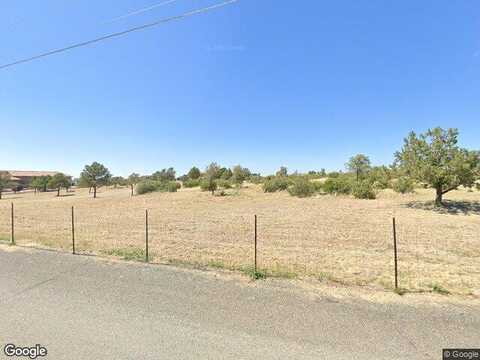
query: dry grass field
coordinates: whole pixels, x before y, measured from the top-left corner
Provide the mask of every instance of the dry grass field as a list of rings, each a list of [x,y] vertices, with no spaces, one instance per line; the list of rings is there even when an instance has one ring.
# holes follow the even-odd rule
[[[392,215],[397,218],[400,283],[401,287],[413,291],[448,291],[454,294],[470,295],[480,293],[480,191],[459,190],[448,194],[449,207],[443,212],[435,211],[427,202],[433,199],[433,191],[422,189],[411,195],[399,195],[387,190],[380,193],[377,200],[356,200],[349,197],[320,196],[304,199],[293,198],[286,193],[264,194],[257,185],[249,185],[239,191],[230,189],[228,196],[212,196],[197,189],[183,189],[176,193],[158,193],[130,198],[129,189],[103,189],[96,200],[90,197],[87,190],[81,189],[57,199],[54,193],[7,195],[0,203],[0,239],[8,240],[10,232],[10,202],[15,204],[16,243],[67,249],[71,248],[70,208],[75,205],[77,246],[78,251],[120,256],[134,259],[142,256],[145,227],[144,223],[145,209],[150,210],[150,247],[153,262],[188,263],[221,268],[244,269],[252,265],[253,258],[253,215],[258,214],[259,244],[259,266],[271,275],[290,277],[314,276],[320,280],[345,284],[389,288],[393,287],[393,262]]]

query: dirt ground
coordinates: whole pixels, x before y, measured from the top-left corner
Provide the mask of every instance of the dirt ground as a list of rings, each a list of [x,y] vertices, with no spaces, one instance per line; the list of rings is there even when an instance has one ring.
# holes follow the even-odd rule
[[[71,246],[71,206],[75,207],[77,251],[141,258],[145,242],[145,209],[149,210],[150,251],[152,260],[156,262],[185,263],[223,268],[244,269],[253,265],[254,215],[258,215],[258,266],[272,276],[295,277],[313,277],[321,281],[354,285],[387,288],[393,288],[393,250],[392,217],[396,218],[397,227],[400,287],[412,291],[446,291],[455,294],[480,296],[480,191],[457,190],[446,195],[448,205],[444,211],[436,211],[429,202],[434,198],[433,191],[421,189],[410,195],[400,195],[388,190],[382,191],[376,200],[358,200],[348,197],[320,195],[305,199],[295,198],[286,193],[265,194],[257,185],[248,185],[240,190],[229,190],[227,196],[213,196],[198,189],[183,189],[176,193],[160,193],[131,197],[128,189],[101,189],[98,199],[93,200],[86,189],[78,189],[57,199],[55,193],[6,195],[0,202],[0,239],[10,239],[10,203],[15,205],[15,236],[17,244],[44,246],[69,250]]]

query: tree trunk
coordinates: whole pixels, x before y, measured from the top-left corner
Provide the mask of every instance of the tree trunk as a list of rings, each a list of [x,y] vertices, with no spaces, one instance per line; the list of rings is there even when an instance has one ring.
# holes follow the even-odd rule
[[[98,197],[97,196],[97,187],[95,186],[93,186],[94,194],[94,198]]]
[[[359,169],[357,169],[356,172],[356,180],[358,183],[359,179]]]
[[[4,191],[0,191],[0,201],[2,198],[2,192]]]
[[[436,194],[435,205],[438,206],[443,206],[443,201],[442,203],[443,197],[443,191],[442,187],[437,187],[436,190]]]
[[[131,195],[133,198],[134,194],[134,184],[131,184]]]
[[[57,191],[57,197],[61,196],[60,195],[60,188],[58,188]]]

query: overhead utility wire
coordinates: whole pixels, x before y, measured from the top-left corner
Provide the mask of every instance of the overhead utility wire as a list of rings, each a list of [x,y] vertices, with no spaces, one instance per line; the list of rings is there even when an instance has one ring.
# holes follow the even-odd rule
[[[154,5],[133,11],[124,15],[122,15],[107,21],[104,23],[109,23],[128,18],[132,16],[147,12],[156,8],[164,6],[179,1],[177,0],[168,0]]]
[[[119,32],[114,33],[84,42],[78,43],[62,48],[50,51],[34,56],[16,61],[8,64],[0,65],[0,70],[36,60],[45,57],[64,52],[77,48],[83,47],[113,38],[119,37],[134,32],[161,25],[166,23],[183,19],[192,16],[197,15],[232,4],[237,2],[240,0],[230,0],[221,3],[191,11],[175,16],[163,19],[150,23]]]

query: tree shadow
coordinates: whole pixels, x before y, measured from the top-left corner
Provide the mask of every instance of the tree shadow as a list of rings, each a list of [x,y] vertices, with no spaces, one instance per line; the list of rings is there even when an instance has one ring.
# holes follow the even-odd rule
[[[409,208],[416,209],[431,211],[442,214],[463,215],[480,215],[480,202],[476,201],[465,201],[443,200],[443,207],[436,206],[434,201],[422,202],[418,201],[408,202],[405,206]]]
[[[72,193],[67,193],[69,194],[62,194],[57,197],[71,197],[76,195]]]

